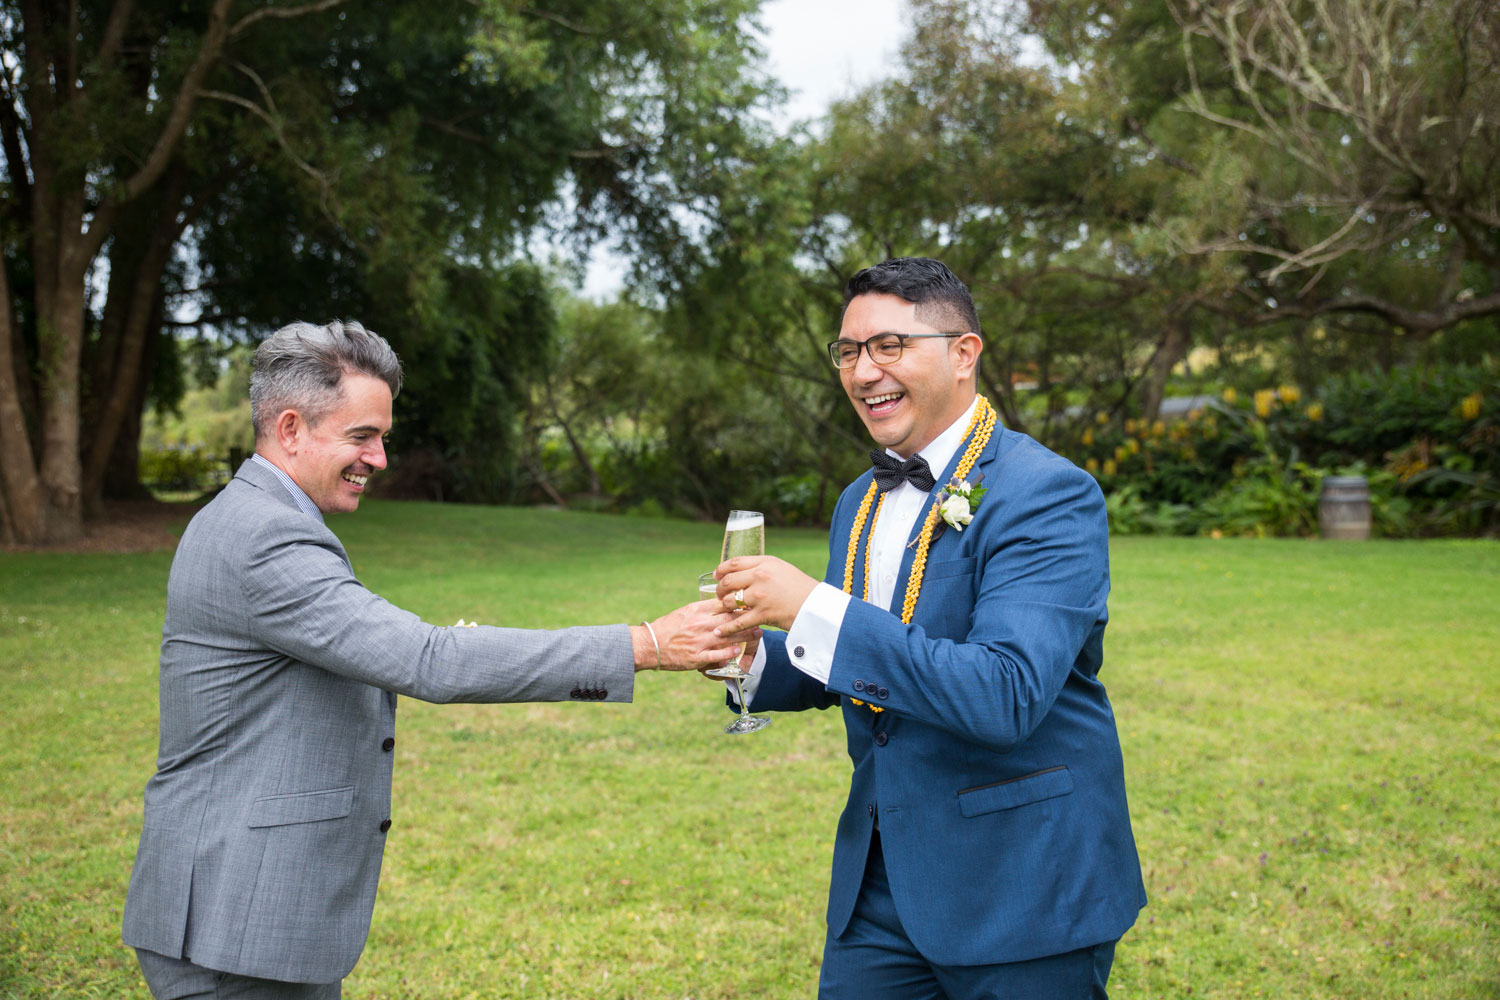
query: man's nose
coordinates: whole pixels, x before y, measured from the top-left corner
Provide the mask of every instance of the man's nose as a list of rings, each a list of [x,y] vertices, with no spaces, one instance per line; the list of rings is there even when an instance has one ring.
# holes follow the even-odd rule
[[[387,462],[384,441],[377,438],[361,457],[367,463],[377,470],[385,469]]]
[[[871,352],[867,346],[862,346],[852,369],[852,377],[856,382],[865,383],[877,381],[882,377],[882,367],[875,362]]]

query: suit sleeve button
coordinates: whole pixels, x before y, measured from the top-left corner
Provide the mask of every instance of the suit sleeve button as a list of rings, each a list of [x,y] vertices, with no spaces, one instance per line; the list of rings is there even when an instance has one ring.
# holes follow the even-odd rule
[[[607,689],[601,688],[596,690],[596,696],[598,700],[605,700],[608,695]]]
[[[880,687],[876,693],[878,698],[883,699],[887,699],[889,694],[888,688]]]
[[[882,731],[875,734],[874,739],[875,744],[884,747],[888,742],[889,738],[886,732]]]
[[[576,687],[569,692],[569,698],[578,699],[582,697],[582,693],[580,688]]]
[[[386,752],[392,751],[396,742],[393,737],[388,737],[381,743],[381,749]]]
[[[379,824],[379,829],[381,833],[385,833],[390,829],[392,822],[388,817]]]
[[[855,692],[863,692],[866,686],[864,680],[855,680],[852,685]]]

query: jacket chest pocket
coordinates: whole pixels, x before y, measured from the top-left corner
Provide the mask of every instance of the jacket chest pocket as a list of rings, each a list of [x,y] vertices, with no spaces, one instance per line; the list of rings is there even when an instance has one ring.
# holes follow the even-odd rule
[[[974,574],[977,561],[973,556],[930,564],[925,571],[917,604],[917,621],[932,636],[960,641],[969,633],[974,600]]]

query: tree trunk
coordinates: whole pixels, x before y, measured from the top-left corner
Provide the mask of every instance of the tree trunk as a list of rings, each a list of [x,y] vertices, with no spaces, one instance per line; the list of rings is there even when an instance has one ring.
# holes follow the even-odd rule
[[[1142,389],[1141,405],[1144,419],[1151,422],[1158,418],[1167,383],[1172,371],[1186,356],[1191,344],[1191,340],[1185,315],[1179,312],[1170,312],[1165,315],[1163,333],[1148,365]]]
[[[576,460],[588,479],[591,496],[602,496],[602,485],[598,474],[581,443],[575,435],[568,421],[562,417],[560,410],[548,391],[553,418],[563,431]]]
[[[156,361],[164,337],[171,335],[161,330],[161,308],[159,304],[150,324],[151,333],[148,337],[135,382],[135,389],[130,406],[126,408],[115,436],[115,441],[103,474],[98,499],[150,499],[150,491],[140,482],[139,471],[140,439],[144,407]]]
[[[14,325],[8,277],[2,252],[0,255],[0,534],[9,542],[38,543],[46,537],[46,515],[40,479],[37,474],[31,442],[22,410],[14,359],[25,354],[14,347],[20,333]]]
[[[988,395],[1003,425],[1009,429],[1025,432],[1025,426],[1014,404],[1014,399],[1008,387],[992,378],[981,369],[981,380],[988,391]]]
[[[91,437],[83,447],[83,486],[86,505],[95,509],[103,493],[106,470],[115,451],[116,439],[128,423],[139,431],[139,413],[150,372],[143,364],[149,338],[160,325],[163,290],[162,279],[179,231],[175,223],[180,192],[175,185],[168,185],[158,224],[141,256],[135,262],[119,338],[107,379],[92,387],[101,398],[97,419],[91,422]]]
[[[43,451],[40,476],[47,509],[47,540],[69,541],[82,535],[82,465],[80,453],[80,366],[84,319],[84,283],[81,278],[75,283],[60,282],[49,314],[39,312],[39,336],[43,375],[42,425]]]

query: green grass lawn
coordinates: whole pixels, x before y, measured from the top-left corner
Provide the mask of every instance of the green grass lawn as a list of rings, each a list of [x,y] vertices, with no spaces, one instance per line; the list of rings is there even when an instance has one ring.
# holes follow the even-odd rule
[[[1500,998],[1500,545],[1479,542],[1373,543],[1127,539],[1116,541],[1105,671],[1124,745],[1131,803],[1151,903],[1118,949],[1111,997]],[[836,713],[783,716],[755,737],[723,736],[722,688],[694,676],[642,674],[633,705],[432,706],[401,700],[393,823],[369,946],[344,991],[349,999],[498,997],[811,997],[815,992],[832,835],[849,773]],[[119,919],[156,746],[156,658],[170,554],[80,555],[0,553],[0,997],[147,998],[131,953],[119,942]],[[427,619],[545,627],[640,619],[692,598],[696,574],[713,566],[721,529],[713,525],[526,510],[370,502],[359,514],[334,520],[364,583]],[[771,530],[768,550],[820,572],[826,543],[821,532]]]

